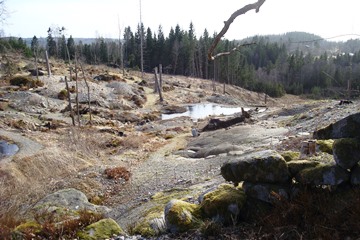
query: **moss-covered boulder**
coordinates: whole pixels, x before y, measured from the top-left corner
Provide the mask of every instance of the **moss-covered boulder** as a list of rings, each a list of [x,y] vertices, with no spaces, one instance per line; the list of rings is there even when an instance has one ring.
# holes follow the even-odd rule
[[[273,203],[282,200],[288,200],[290,196],[290,186],[286,184],[280,184],[258,183],[253,183],[245,181],[243,184],[243,188],[247,196],[269,203]]]
[[[333,147],[333,154],[335,162],[341,167],[345,169],[350,169],[355,166],[357,165],[357,164],[360,160],[360,142],[358,139],[352,138],[344,138],[340,139],[336,139],[334,142]]]
[[[349,115],[349,116],[338,121],[324,128],[314,131],[313,137],[316,139],[332,139],[347,138],[351,138],[360,137],[360,113],[356,113],[356,114]]]
[[[77,235],[80,239],[89,240],[93,240],[108,239],[112,237],[117,235],[124,234],[124,232],[120,226],[112,219],[108,218],[109,219],[103,219],[86,227],[81,231],[77,233]]]
[[[323,152],[330,154],[334,153],[333,152],[333,146],[334,140],[332,139],[327,139],[325,140],[316,140],[316,142],[317,150]]]
[[[248,154],[238,159],[231,160],[223,165],[221,168],[221,173],[225,180],[234,182],[235,184],[244,181],[254,182],[271,183],[277,183],[288,182],[290,175],[287,167],[286,162],[282,156],[276,152],[271,150],[266,150],[262,151]]]
[[[280,154],[285,160],[287,162],[301,158],[300,157],[300,152],[290,151],[283,151],[285,152],[281,152]]]
[[[240,213],[246,201],[246,196],[244,192],[241,188],[237,187],[227,184],[223,184],[213,191],[206,193],[202,198],[201,206],[201,210],[204,216],[213,220],[218,221],[224,224],[229,224],[236,220],[240,215]]]
[[[165,221],[168,232],[175,233],[185,232],[199,227],[202,221],[200,205],[189,203],[184,201],[172,199],[166,206],[165,209]]]
[[[296,181],[301,184],[314,186],[327,185],[332,186],[336,186],[349,181],[350,179],[350,172],[336,165],[326,164],[319,164],[315,167],[307,168],[299,172],[295,177]]]
[[[166,228],[165,224],[164,213],[163,204],[162,207],[155,207],[148,210],[143,216],[135,225],[134,229],[132,230],[132,234],[138,234],[145,237],[153,237],[165,232]]]
[[[319,163],[319,162],[307,160],[295,160],[287,162],[287,167],[288,165],[289,172],[292,177],[294,177],[301,171],[305,169],[310,167],[314,167],[321,163]]]

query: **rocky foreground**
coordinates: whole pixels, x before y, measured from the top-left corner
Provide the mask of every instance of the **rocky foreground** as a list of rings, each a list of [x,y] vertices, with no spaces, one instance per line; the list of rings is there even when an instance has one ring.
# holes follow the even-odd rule
[[[158,94],[154,92],[154,79],[150,74],[142,78],[135,74],[124,74],[112,69],[87,67],[87,80],[70,81],[70,97],[75,113],[79,113],[73,126],[67,97],[63,98],[66,72],[59,64],[54,70],[57,75],[50,77],[41,77],[42,86],[34,86],[3,84],[1,90],[0,135],[2,140],[19,145],[19,150],[15,155],[5,156],[0,160],[1,202],[0,217],[12,215],[19,219],[17,226],[0,228],[6,239],[10,237],[48,239],[52,236],[58,238],[100,239],[203,238],[214,236],[225,239],[240,237],[251,239],[271,237],[268,233],[259,231],[257,235],[247,226],[271,214],[279,206],[285,206],[310,189],[315,191],[320,190],[335,196],[340,192],[345,196],[355,190],[360,183],[359,152],[359,105],[357,101],[340,106],[337,100],[317,101],[303,100],[289,95],[281,99],[271,99],[264,105],[264,96],[228,85],[225,94],[220,86],[214,94],[211,83],[198,79],[164,76],[164,102],[160,102]],[[249,108],[249,115],[241,121],[224,128],[202,131],[210,122],[224,122],[243,115],[213,116],[195,122],[188,117],[162,120],[160,114],[181,111],[185,104],[209,102]],[[360,233],[343,230],[340,237],[352,237]],[[199,136],[191,135],[194,128],[200,132]],[[308,237],[298,228],[299,236]],[[316,150],[307,149],[312,143]],[[79,105],[75,104],[78,91]],[[90,99],[86,90],[91,89]],[[261,105],[265,111],[257,111]],[[230,230],[226,226],[237,226]]]

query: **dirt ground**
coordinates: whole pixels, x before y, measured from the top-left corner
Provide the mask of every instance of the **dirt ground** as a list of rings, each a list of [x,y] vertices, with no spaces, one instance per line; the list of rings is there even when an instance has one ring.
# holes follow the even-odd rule
[[[64,110],[68,104],[66,100],[58,99],[58,93],[65,88],[64,75],[68,74],[65,63],[56,63],[54,67],[54,75],[50,77],[44,76],[39,78],[45,84],[41,88],[19,89],[3,83],[0,92],[1,107],[0,116],[0,137],[18,145],[20,150],[17,154],[0,159],[0,181],[2,185],[0,192],[1,211],[11,210],[23,215],[35,203],[47,194],[63,188],[74,187],[84,192],[91,201],[103,204],[112,209],[111,216],[125,228],[138,220],[146,209],[151,206],[151,197],[157,192],[175,189],[192,189],[187,195],[195,201],[198,194],[224,181],[220,175],[220,168],[223,163],[246,152],[265,149],[297,148],[296,142],[309,138],[315,129],[326,125],[350,114],[358,112],[360,104],[357,100],[348,105],[340,105],[338,100],[315,101],[288,95],[278,99],[267,98],[266,105],[264,94],[255,93],[233,86],[227,86],[224,94],[222,84],[216,84],[216,92],[213,91],[212,81],[176,76],[163,75],[164,102],[160,102],[158,94],[154,92],[154,78],[152,74],[147,74],[142,78],[139,72],[128,72],[124,74],[118,69],[103,67],[86,66],[86,78],[91,90],[92,113],[90,125],[90,112],[85,112],[87,104],[87,86],[83,78],[69,82],[70,87],[77,87],[80,97],[80,108],[85,111],[80,118],[81,126],[72,126],[69,112]],[[190,129],[194,126],[201,127],[208,123],[209,118],[200,120],[195,124],[189,117],[184,117],[161,121],[161,113],[164,107],[215,101],[219,104],[253,108],[260,106],[267,107],[264,112],[252,112],[251,121],[215,131],[201,133],[199,137],[192,137]],[[107,168],[124,167],[132,174],[128,182],[123,179],[109,179],[104,172]],[[107,81],[99,81],[92,78],[101,74],[117,76],[117,80]],[[72,105],[76,106],[75,95],[71,93]],[[20,62],[22,68],[27,62]],[[25,75],[24,71],[18,75]],[[195,151],[198,155],[192,156]]]

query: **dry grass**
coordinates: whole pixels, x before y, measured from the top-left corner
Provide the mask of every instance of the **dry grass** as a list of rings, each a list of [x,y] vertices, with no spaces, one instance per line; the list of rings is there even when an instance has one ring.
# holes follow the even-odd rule
[[[360,189],[332,192],[322,189],[312,189],[303,191],[296,199],[289,202],[284,201],[278,204],[272,213],[261,220],[263,226],[266,232],[271,233],[275,239],[282,235],[285,237],[280,239],[355,239],[360,235]]]

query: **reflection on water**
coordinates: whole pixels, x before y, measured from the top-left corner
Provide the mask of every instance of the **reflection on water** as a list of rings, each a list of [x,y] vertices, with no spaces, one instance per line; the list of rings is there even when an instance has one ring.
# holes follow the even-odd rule
[[[162,118],[163,120],[170,119],[183,116],[188,116],[194,121],[205,118],[209,116],[227,115],[231,115],[237,113],[241,113],[241,107],[238,107],[224,106],[211,103],[207,103],[205,104],[195,104],[187,106],[187,111],[183,113],[167,114],[162,114]],[[244,108],[244,110],[249,110],[245,108]]]
[[[18,152],[19,148],[16,144],[11,144],[3,140],[0,140],[0,158],[13,155],[17,152]]]

